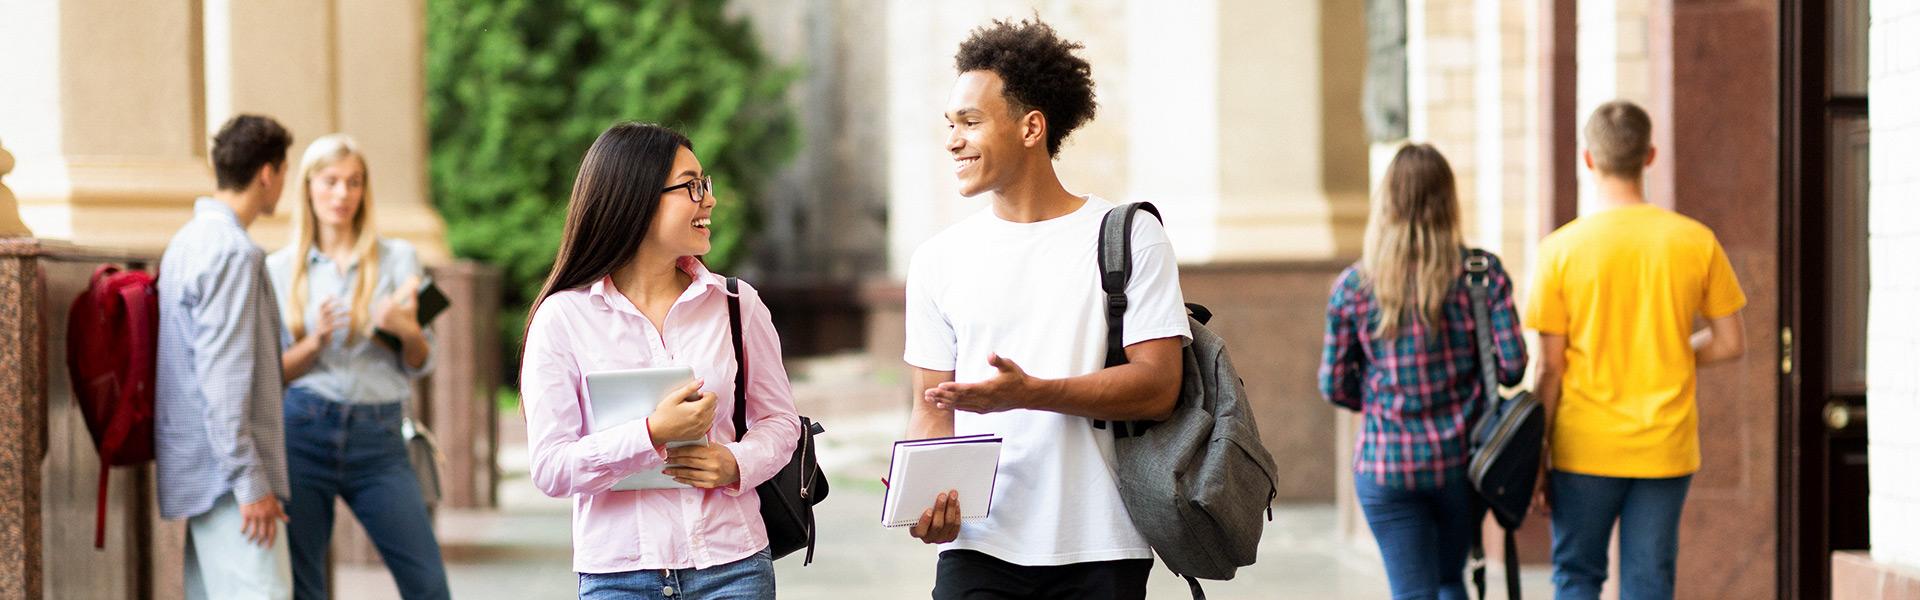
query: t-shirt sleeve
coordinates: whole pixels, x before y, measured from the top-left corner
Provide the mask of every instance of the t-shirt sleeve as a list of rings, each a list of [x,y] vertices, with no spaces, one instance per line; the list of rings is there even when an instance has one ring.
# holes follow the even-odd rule
[[[1179,278],[1177,262],[1172,246],[1160,221],[1143,214],[1136,218],[1132,238],[1132,274],[1127,287],[1128,306],[1123,319],[1124,328],[1122,344],[1128,346],[1145,341],[1175,337],[1182,338],[1182,345],[1190,343],[1192,337]]]
[[[1712,243],[1712,254],[1705,282],[1705,294],[1702,304],[1702,312],[1708,319],[1716,319],[1729,316],[1743,308],[1747,300],[1734,273],[1724,249],[1716,239]]]
[[[1563,291],[1563,283],[1559,272],[1557,254],[1549,245],[1543,244],[1536,261],[1525,300],[1525,308],[1522,320],[1526,327],[1544,334],[1557,335],[1567,335],[1569,328],[1569,318]]]
[[[906,340],[904,360],[912,366],[935,371],[955,371],[958,340],[955,331],[936,301],[936,291],[944,286],[941,280],[944,275],[935,263],[931,248],[924,246],[911,258],[906,286],[905,335]]]

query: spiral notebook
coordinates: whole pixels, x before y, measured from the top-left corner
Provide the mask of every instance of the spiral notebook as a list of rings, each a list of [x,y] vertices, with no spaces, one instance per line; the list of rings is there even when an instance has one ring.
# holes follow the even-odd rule
[[[989,516],[1003,439],[989,434],[899,441],[894,444],[888,478],[884,482],[887,487],[883,501],[881,521],[885,527],[911,526],[917,522],[922,513],[933,506],[938,495],[949,490],[957,490],[963,520],[981,519]]]

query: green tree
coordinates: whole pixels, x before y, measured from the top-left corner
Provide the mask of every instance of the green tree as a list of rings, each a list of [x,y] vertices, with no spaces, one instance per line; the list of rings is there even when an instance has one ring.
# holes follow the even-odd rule
[[[753,199],[797,147],[797,124],[784,94],[795,73],[776,65],[763,53],[747,21],[726,17],[723,2],[698,0],[428,0],[427,9],[426,71],[431,183],[434,202],[446,222],[448,241],[456,255],[497,265],[504,274],[503,340],[516,346],[526,306],[542,284],[556,252],[572,183],[585,150],[604,128],[623,120],[659,123],[677,129],[690,137],[719,194],[709,265],[725,272],[743,255],[743,238],[757,226]]]

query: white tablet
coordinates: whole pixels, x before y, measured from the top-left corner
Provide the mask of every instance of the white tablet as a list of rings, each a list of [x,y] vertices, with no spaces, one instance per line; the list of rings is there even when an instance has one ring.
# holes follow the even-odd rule
[[[588,402],[591,412],[588,425],[590,431],[602,431],[618,425],[647,418],[665,395],[672,390],[693,380],[694,376],[691,367],[662,367],[589,373],[586,377]],[[629,475],[611,488],[617,491],[651,489],[688,488],[662,473],[649,471]],[[669,442],[667,448],[706,444],[706,439]]]

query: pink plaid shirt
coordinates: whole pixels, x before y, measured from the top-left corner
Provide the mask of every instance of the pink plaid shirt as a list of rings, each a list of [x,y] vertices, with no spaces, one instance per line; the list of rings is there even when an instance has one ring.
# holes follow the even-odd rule
[[[688,256],[679,265],[695,279],[670,309],[661,332],[606,280],[552,295],[543,302],[528,329],[520,383],[531,451],[531,477],[538,488],[552,497],[573,496],[574,571],[585,573],[612,573],[648,569],[705,568],[744,559],[769,545],[754,488],[772,477],[791,457],[800,429],[770,312],[752,287],[741,284],[742,328],[749,366],[747,401],[748,434],[737,443],[732,423],[735,365],[729,329],[724,278],[708,271],[700,262]],[[722,489],[610,491],[628,473],[664,470],[663,454],[649,438],[643,422],[634,422],[589,433],[585,373],[661,366],[689,366],[719,398],[709,439],[725,443],[739,463],[740,482]]]

